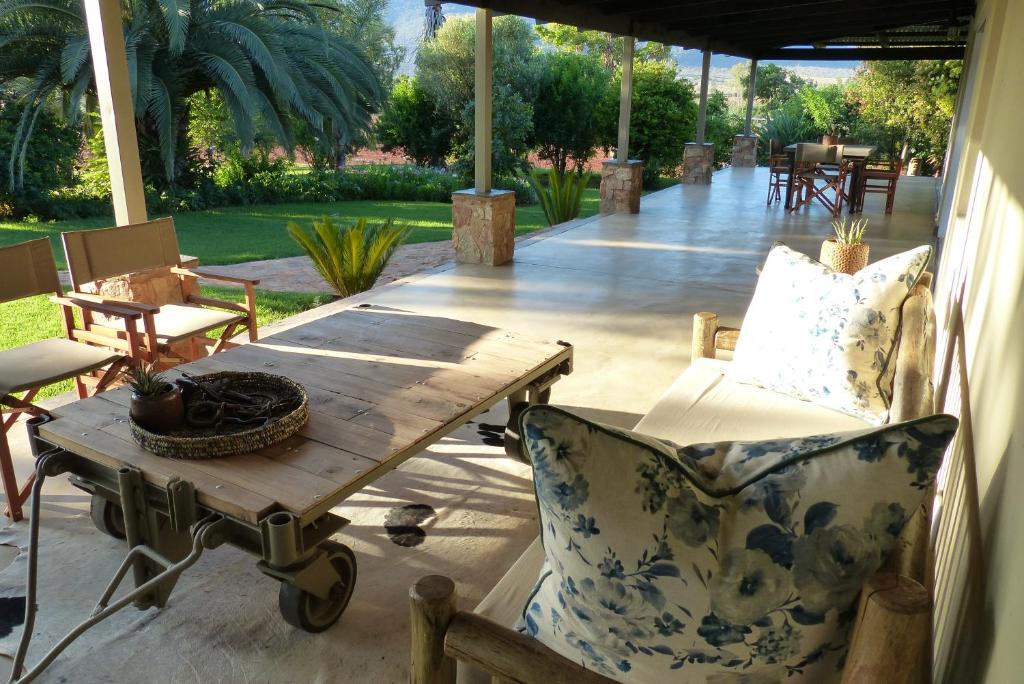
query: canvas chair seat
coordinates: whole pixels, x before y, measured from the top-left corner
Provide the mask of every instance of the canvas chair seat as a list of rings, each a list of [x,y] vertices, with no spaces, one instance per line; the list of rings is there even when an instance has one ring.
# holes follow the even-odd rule
[[[122,353],[61,338],[52,338],[31,343],[16,348],[0,351],[0,396],[44,386],[87,373],[122,358]]]
[[[165,304],[160,306],[160,311],[154,315],[154,324],[157,335],[157,339],[160,344],[169,344],[200,335],[214,329],[244,320],[245,316],[237,313],[183,304]],[[123,320],[117,319],[109,321],[108,326],[120,329],[124,328]]]

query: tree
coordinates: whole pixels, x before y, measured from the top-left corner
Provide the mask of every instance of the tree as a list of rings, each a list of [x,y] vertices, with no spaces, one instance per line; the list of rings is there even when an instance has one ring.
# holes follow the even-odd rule
[[[544,56],[540,72],[537,97],[533,109],[534,142],[539,157],[548,161],[563,174],[570,163],[579,170],[594,153],[599,143],[600,132],[599,106],[608,93],[612,79],[595,56],[564,52],[555,52]]]
[[[260,127],[286,146],[291,146],[293,117],[318,131],[328,128],[353,133],[366,129],[382,95],[379,80],[358,46],[324,30],[319,21],[316,6],[303,0],[236,0],[232,2],[203,2],[195,0],[161,4],[129,0],[125,10],[126,47],[144,172],[150,181],[171,185],[188,166],[189,97],[201,91],[216,90],[222,95],[242,148],[250,147]],[[80,0],[48,0],[41,2],[2,0],[0,7],[0,83],[22,78],[25,87],[10,173],[12,184],[21,184],[26,144],[39,113],[54,97],[62,97],[69,122],[78,120],[86,94],[95,91],[89,43]]]
[[[452,150],[452,140],[456,124],[432,97],[430,91],[422,87],[418,78],[404,76],[399,78],[392,89],[391,96],[375,127],[375,134],[385,152],[399,151],[419,165],[439,167],[445,165],[445,160]]]
[[[611,70],[621,65],[621,38],[605,32],[582,30],[572,26],[551,23],[536,26],[536,32],[542,40],[560,51],[581,54],[598,55],[606,68]],[[634,58],[641,61],[665,61],[671,58],[671,47],[657,42],[638,42],[635,52]]]
[[[538,58],[532,25],[519,17],[501,16],[493,21],[494,66],[493,131],[493,170],[496,175],[508,174],[524,166],[533,126],[532,102],[536,99]],[[454,17],[447,20],[432,39],[421,43],[416,60],[416,77],[441,112],[456,123],[453,140],[455,152],[460,158],[454,169],[465,178],[471,175],[472,161],[474,74],[474,44],[475,26],[471,17]]]
[[[743,130],[743,124],[742,115],[729,110],[727,99],[723,91],[715,90],[709,94],[708,98],[705,136],[705,140],[714,144],[715,163],[722,164],[731,159],[734,137]]]
[[[694,138],[696,130],[697,108],[694,86],[690,81],[679,79],[677,66],[673,62],[645,61],[634,65],[633,94],[630,123],[630,157],[644,160],[644,184],[651,188],[661,175],[674,172],[681,162],[685,143]],[[607,148],[616,145],[619,87],[617,82],[606,97],[603,110],[604,123],[602,127],[605,133],[602,142]]]
[[[805,110],[820,133],[824,135],[838,136],[848,134],[852,128],[854,113],[847,99],[844,88],[839,83],[819,87],[805,86],[799,91],[799,98]]]
[[[962,65],[960,60],[938,61],[902,61],[866,62],[849,86],[850,97],[859,107],[860,116],[867,123],[889,131],[901,141],[901,154],[905,161],[912,152],[928,158],[933,166],[940,166],[945,153]]]
[[[756,100],[767,108],[773,108],[795,96],[802,87],[811,83],[799,76],[795,72],[772,63],[759,63],[757,67],[755,93]],[[749,84],[750,62],[735,64],[731,70],[732,78],[738,83],[744,99],[748,98]]]

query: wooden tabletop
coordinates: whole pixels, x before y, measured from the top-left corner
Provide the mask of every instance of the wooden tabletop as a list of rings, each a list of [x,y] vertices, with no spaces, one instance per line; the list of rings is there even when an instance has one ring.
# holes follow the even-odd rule
[[[345,309],[168,372],[169,377],[177,377],[178,369],[196,374],[227,370],[261,371],[285,375],[303,385],[310,399],[310,420],[297,436],[259,452],[217,459],[184,461],[162,458],[140,448],[131,437],[127,415],[130,393],[125,386],[54,410],[55,419],[41,427],[43,439],[110,468],[138,467],[146,480],[160,487],[176,477],[193,483],[200,504],[253,524],[274,510],[288,510],[304,520],[313,519],[516,390],[572,358],[572,348],[559,342],[537,340],[488,326],[380,307]]]
[[[868,158],[877,151],[877,146],[873,145],[844,144],[843,156],[848,158],[863,159]],[[796,143],[788,145],[783,148],[785,152],[795,152],[798,144],[821,144],[816,142],[810,143]]]

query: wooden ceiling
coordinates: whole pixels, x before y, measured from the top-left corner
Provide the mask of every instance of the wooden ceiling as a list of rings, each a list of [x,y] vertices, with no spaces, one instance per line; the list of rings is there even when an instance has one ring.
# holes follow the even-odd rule
[[[705,49],[745,57],[812,60],[883,59],[954,59],[963,57],[968,25],[974,11],[974,0],[630,0],[474,0],[466,4],[511,14],[666,43],[686,48]]]

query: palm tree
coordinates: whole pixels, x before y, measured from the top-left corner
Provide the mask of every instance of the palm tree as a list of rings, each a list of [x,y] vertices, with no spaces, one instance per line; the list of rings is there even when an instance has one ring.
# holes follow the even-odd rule
[[[302,0],[124,0],[124,30],[130,78],[142,156],[152,159],[148,172],[153,180],[159,171],[170,184],[189,153],[186,135],[189,96],[201,91],[219,90],[229,110],[234,129],[245,150],[251,147],[257,129],[265,130],[289,149],[292,143],[292,121],[302,121],[319,132],[327,128],[350,136],[367,128],[381,98],[381,83],[357,46],[325,30],[316,16],[323,3]],[[90,49],[81,0],[0,0],[0,82],[17,85],[24,107],[14,141],[9,172],[12,186],[18,187],[33,126],[42,109],[59,97],[69,121],[75,122],[83,110],[83,100],[95,90]]]

